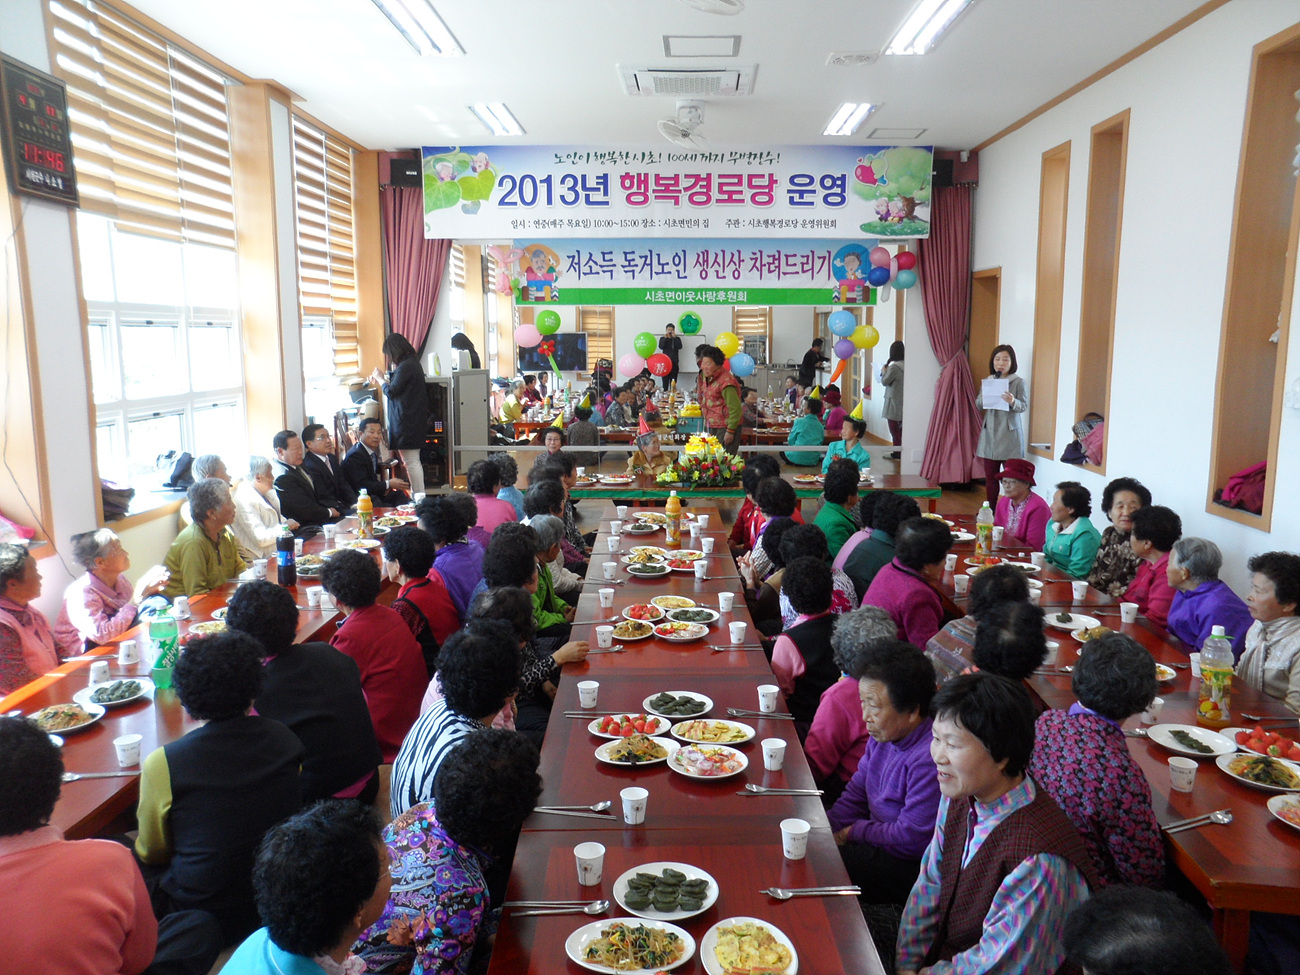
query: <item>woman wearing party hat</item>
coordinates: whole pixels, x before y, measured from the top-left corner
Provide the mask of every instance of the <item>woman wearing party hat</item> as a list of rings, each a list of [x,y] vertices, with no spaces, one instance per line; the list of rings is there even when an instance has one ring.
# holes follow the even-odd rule
[[[869,469],[871,462],[870,454],[861,443],[861,438],[866,434],[867,426],[863,418],[863,406],[860,400],[852,412],[845,418],[841,430],[841,439],[831,444],[823,462],[823,473],[827,472],[833,460],[838,457],[845,457],[856,462],[861,470]]]
[[[650,429],[643,415],[640,419],[636,441],[638,449],[630,455],[627,467],[629,473],[643,472],[657,476],[672,467],[675,458],[662,451],[658,435]]]

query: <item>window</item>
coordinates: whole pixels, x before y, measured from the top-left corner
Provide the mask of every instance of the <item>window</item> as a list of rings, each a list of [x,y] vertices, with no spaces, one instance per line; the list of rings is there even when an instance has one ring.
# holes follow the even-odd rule
[[[614,308],[610,306],[587,307],[576,308],[577,323],[576,330],[587,335],[587,348],[588,370],[594,369],[598,359],[613,360]]]
[[[734,307],[732,317],[732,329],[741,341],[741,350],[752,356],[757,364],[765,365],[768,361],[772,335],[771,328],[771,306],[759,307]]]
[[[1068,142],[1042,153],[1040,176],[1040,199],[1034,329],[1029,414],[1029,453],[1051,459],[1056,433],[1056,405],[1059,371],[1060,338],[1062,317],[1070,148]],[[984,355],[972,357],[983,365],[974,378],[977,385],[988,375],[988,354],[991,348]],[[1018,359],[1024,360],[1024,350],[1019,350]]]

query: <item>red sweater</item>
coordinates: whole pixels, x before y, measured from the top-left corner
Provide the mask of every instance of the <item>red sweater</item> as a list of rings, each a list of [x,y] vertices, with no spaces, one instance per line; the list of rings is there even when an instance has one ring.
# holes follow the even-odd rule
[[[1170,609],[1176,591],[1168,584],[1167,569],[1170,553],[1164,553],[1159,560],[1153,563],[1144,559],[1140,562],[1135,578],[1124,594],[1124,601],[1137,603],[1140,612],[1154,622],[1161,626],[1166,626]]]
[[[429,679],[419,644],[397,612],[388,606],[371,605],[354,611],[340,624],[330,643],[353,659],[361,670],[361,681],[384,762],[392,763],[407,732],[419,716],[420,704]]]
[[[411,580],[401,588],[392,606],[403,618],[414,635],[418,635],[418,618],[400,600],[409,600],[424,616],[440,647],[460,626],[459,616],[440,572],[434,567],[426,579]]]

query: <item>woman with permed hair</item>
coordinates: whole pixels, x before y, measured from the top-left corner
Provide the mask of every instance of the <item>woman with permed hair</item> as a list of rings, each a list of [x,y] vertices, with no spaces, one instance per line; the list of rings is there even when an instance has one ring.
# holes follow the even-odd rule
[[[1076,579],[1085,579],[1089,574],[1100,544],[1100,534],[1089,518],[1092,510],[1090,492],[1076,481],[1058,483],[1050,508],[1051,520],[1048,525],[1043,550],[1045,562]]]
[[[924,652],[934,667],[937,684],[941,685],[959,673],[968,672],[974,664],[973,649],[979,623],[997,605],[1004,602],[1029,603],[1029,586],[1024,573],[1012,566],[998,565],[979,572],[970,583],[965,616],[947,623],[924,647]]]
[[[469,523],[449,495],[438,495],[417,503],[415,511],[420,528],[432,537],[435,548],[434,565],[442,576],[461,623],[466,619],[472,594],[482,578],[483,547],[466,539]]]
[[[1246,602],[1254,621],[1246,636],[1246,648],[1237,667],[1237,676],[1253,687],[1283,701],[1290,710],[1300,713],[1300,617],[1296,614],[1300,605],[1300,555],[1283,552],[1271,552],[1253,556],[1246,567],[1253,574]]]
[[[145,571],[133,587],[124,574],[130,567],[130,558],[116,533],[107,528],[72,536],[73,560],[87,571],[65,589],[63,604],[54,628],[57,641],[64,646],[83,645],[85,649],[91,649],[120,636],[135,624],[141,604],[146,600],[161,593],[168,579],[167,569],[157,565]]]

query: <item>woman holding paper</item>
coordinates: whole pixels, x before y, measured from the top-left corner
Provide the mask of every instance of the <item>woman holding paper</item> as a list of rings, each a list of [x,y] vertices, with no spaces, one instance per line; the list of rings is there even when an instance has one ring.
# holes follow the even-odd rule
[[[993,507],[998,499],[999,475],[1003,460],[1023,457],[1020,415],[1026,411],[1028,403],[1023,379],[1016,374],[1017,364],[1014,348],[1006,344],[995,346],[990,359],[990,376],[983,381],[980,393],[980,404],[984,410],[984,422],[977,445],[976,458],[983,463],[987,501]]]

